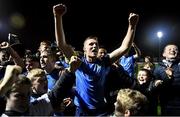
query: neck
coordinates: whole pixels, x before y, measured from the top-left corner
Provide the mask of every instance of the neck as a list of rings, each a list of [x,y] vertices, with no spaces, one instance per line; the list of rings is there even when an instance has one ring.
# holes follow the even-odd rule
[[[172,62],[177,60],[174,58],[168,59],[170,58],[166,58],[166,60]]]
[[[34,93],[33,92],[31,96],[35,98],[37,98],[43,95],[43,94]]]
[[[5,111],[8,112],[6,114],[10,113],[8,114],[13,115],[20,115],[21,113],[21,115],[25,112],[20,112],[17,108],[12,106],[12,105],[7,102]]]
[[[46,93],[39,92],[35,89],[37,88],[32,87],[32,96],[35,97],[39,97],[44,94]]]

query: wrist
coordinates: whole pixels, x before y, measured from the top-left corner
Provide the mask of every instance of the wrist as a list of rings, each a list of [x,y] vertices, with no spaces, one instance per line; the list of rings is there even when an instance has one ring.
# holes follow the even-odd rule
[[[134,30],[136,29],[136,26],[132,25],[131,26],[130,24],[129,29]]]
[[[62,15],[56,14],[54,14],[55,19],[56,18],[58,18],[62,17]]]

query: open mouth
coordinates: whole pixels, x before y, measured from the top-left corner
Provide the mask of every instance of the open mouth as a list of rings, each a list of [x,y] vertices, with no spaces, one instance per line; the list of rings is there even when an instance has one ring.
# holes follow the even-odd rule
[[[139,79],[139,82],[144,83],[146,81],[143,79]]]
[[[45,65],[45,63],[44,62],[40,62],[41,65]]]
[[[92,52],[96,52],[97,54],[97,50],[95,49],[93,49]]]
[[[145,80],[138,80],[142,82]]]
[[[172,51],[168,53],[171,55],[175,55],[174,56],[178,53],[176,51]]]

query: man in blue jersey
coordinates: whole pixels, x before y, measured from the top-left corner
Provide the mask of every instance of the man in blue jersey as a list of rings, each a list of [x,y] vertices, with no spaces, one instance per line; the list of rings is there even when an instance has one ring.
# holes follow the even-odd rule
[[[128,52],[119,59],[119,63],[128,74],[130,77],[134,77],[134,72],[136,59],[138,59],[141,55],[141,51],[140,50],[134,42],[132,45],[132,46],[135,52],[135,54],[132,54],[131,51]]]
[[[126,53],[131,46],[133,41],[137,22],[139,18],[138,14],[130,13],[129,18],[129,25],[127,33],[120,47],[115,50],[109,54],[101,60],[97,59],[97,55],[99,47],[98,40],[96,36],[90,36],[85,39],[83,48],[84,52],[84,57],[81,58],[82,63],[80,67],[76,70],[75,75],[76,73],[76,88],[75,92],[76,96],[74,102],[77,107],[76,112],[76,116],[88,116],[86,115],[95,116],[106,115],[106,111],[105,107],[106,103],[104,99],[104,84],[105,80],[110,68],[110,65],[117,60],[125,53]],[[74,56],[75,52],[72,47],[66,43],[65,37],[62,24],[62,17],[66,12],[66,6],[62,4],[58,4],[53,7],[54,18],[55,22],[55,29],[56,41],[58,46],[63,52],[67,58],[70,58],[73,54]]]

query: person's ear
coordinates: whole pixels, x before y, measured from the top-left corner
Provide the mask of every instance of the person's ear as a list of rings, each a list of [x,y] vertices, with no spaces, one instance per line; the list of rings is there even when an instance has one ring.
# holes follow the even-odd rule
[[[124,117],[129,117],[130,115],[130,110],[126,109],[124,115]]]
[[[85,45],[83,48],[84,53],[86,50]]]
[[[162,55],[164,57],[166,57],[166,55],[164,51]]]

